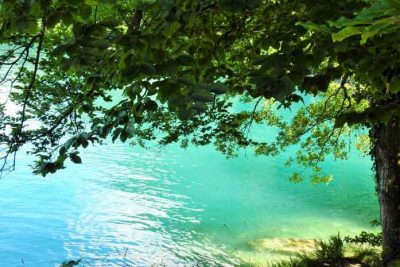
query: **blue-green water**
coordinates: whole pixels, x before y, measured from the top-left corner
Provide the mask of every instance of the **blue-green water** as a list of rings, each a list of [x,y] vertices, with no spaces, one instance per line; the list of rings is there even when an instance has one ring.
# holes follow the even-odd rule
[[[182,149],[177,146],[147,150],[118,143],[88,148],[82,155],[84,165],[72,165],[57,174],[43,178],[31,175],[30,162],[23,152],[19,154],[16,171],[0,180],[0,266],[54,266],[66,259],[82,258],[86,266],[190,266],[199,261],[201,266],[230,266],[238,263],[238,259],[263,262],[279,257],[279,253],[268,248],[260,248],[253,245],[256,240],[272,240],[325,238],[340,231],[344,234],[355,234],[369,227],[369,221],[378,217],[370,160],[352,152],[349,161],[329,161],[324,164],[325,171],[336,177],[332,184],[314,186],[308,181],[298,184],[290,183],[287,178],[296,168],[288,168],[283,165],[287,157],[293,150],[276,158],[252,156],[252,151],[243,151],[239,157],[228,160],[211,147]],[[272,129],[261,127],[254,134],[268,136],[273,133]]]

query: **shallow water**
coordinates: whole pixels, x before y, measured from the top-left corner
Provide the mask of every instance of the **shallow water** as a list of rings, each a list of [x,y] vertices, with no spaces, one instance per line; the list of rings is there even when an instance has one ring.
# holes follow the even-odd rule
[[[369,228],[369,222],[379,216],[371,169],[371,161],[353,151],[349,161],[326,161],[323,169],[336,177],[329,185],[314,186],[308,181],[298,184],[289,183],[288,176],[298,169],[285,167],[284,162],[294,149],[276,158],[266,157],[253,157],[251,151],[242,151],[238,158],[228,160],[211,147],[194,147],[184,150],[175,145],[160,149],[146,150],[118,143],[87,148],[82,154],[84,165],[71,165],[54,175],[43,178],[31,175],[30,160],[23,152],[18,154],[16,171],[0,180],[0,267],[27,266],[43,267],[55,266],[67,259],[81,259],[85,266],[191,266],[197,263],[201,266],[231,266],[242,260],[265,263],[285,255],[278,247],[289,242],[309,244],[309,239],[327,237],[340,231],[342,235],[353,234]],[[252,133],[257,136],[268,139],[275,134],[276,130],[258,126]]]
[[[280,254],[265,248],[254,247],[254,241],[261,239],[271,240],[291,238],[305,239],[324,238],[339,231],[343,234],[352,234],[368,228],[369,221],[377,217],[377,207],[369,159],[360,157],[355,151],[350,160],[343,162],[330,161],[325,164],[325,169],[336,176],[332,184],[315,186],[306,181],[300,184],[289,183],[287,176],[296,169],[284,168],[285,155],[276,158],[253,157],[249,150],[237,158],[228,160],[210,147],[182,149],[174,145],[161,150],[145,150],[122,144],[110,144],[87,149],[83,154],[84,165],[71,165],[57,174],[43,178],[31,175],[31,170],[26,165],[30,162],[23,152],[19,154],[17,171],[0,180],[0,266],[54,266],[66,259],[84,258],[85,266],[185,266],[195,262],[204,263],[208,266],[233,265],[240,259],[267,262]]]

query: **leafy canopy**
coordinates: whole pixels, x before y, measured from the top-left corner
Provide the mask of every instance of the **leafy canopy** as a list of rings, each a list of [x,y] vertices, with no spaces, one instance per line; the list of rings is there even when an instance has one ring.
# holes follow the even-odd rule
[[[365,125],[386,120],[398,111],[397,95],[400,90],[398,30],[399,0],[368,1],[362,0],[301,0],[297,1],[281,0],[141,0],[4,0],[0,3],[1,83],[11,88],[10,99],[21,108],[13,114],[3,105],[0,122],[3,166],[3,171],[14,167],[12,155],[25,144],[32,144],[30,152],[37,156],[35,172],[44,175],[61,169],[68,158],[75,163],[81,163],[79,149],[108,138],[145,145],[150,141],[163,145],[179,141],[184,148],[190,143],[197,145],[214,144],[217,149],[229,155],[234,155],[239,147],[253,147],[257,154],[275,154],[291,145],[300,144],[301,148],[296,156],[299,163],[312,166],[316,173],[320,171],[318,164],[329,153],[340,159],[346,157],[344,137],[351,135],[355,125]],[[268,124],[281,128],[275,141],[253,140],[249,131],[253,123]],[[299,109],[291,122],[285,121],[275,114],[276,106],[288,108],[294,103],[301,103],[306,95],[316,96],[318,101]],[[247,111],[232,111],[232,99],[239,97],[254,104],[254,109]],[[301,174],[294,174],[293,180],[301,180]]]

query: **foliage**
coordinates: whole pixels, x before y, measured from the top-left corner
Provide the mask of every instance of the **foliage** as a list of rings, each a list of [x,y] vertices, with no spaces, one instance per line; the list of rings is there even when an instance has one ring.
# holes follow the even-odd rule
[[[354,255],[353,257],[359,261],[367,265],[368,266],[377,267],[382,266],[381,251],[377,250],[376,248],[366,247],[360,246],[362,247],[355,248]]]
[[[0,140],[4,147],[3,159],[13,167],[12,154],[28,143],[34,144],[30,152],[38,156],[34,172],[45,175],[63,168],[67,159],[80,164],[79,150],[107,138],[139,144],[158,143],[162,145],[178,142],[184,147],[192,143],[196,145],[214,144],[216,148],[229,156],[235,155],[240,147],[253,147],[257,154],[274,154],[299,140],[304,131],[316,136],[307,138],[305,153],[297,156],[299,164],[309,165],[318,173],[318,164],[328,153],[340,158],[345,157],[343,140],[339,140],[344,122],[353,123],[355,117],[370,111],[369,98],[376,92],[367,88],[369,83],[359,79],[358,75],[365,72],[348,60],[357,61],[355,50],[365,53],[358,42],[346,40],[346,44],[333,42],[327,33],[307,31],[300,24],[323,23],[328,20],[335,21],[342,16],[349,17],[367,5],[365,1],[355,0],[345,4],[334,1],[273,1],[255,0],[231,1],[227,0],[205,1],[180,0],[174,1],[43,0],[16,1],[4,0],[1,5],[0,16],[1,33],[0,41],[5,49],[1,59],[4,82],[12,87],[11,100],[23,107],[17,114],[5,114],[0,125],[3,134]],[[285,125],[275,145],[263,140],[252,140],[248,133],[253,123],[270,122],[270,115],[256,107],[272,97],[281,107],[289,107],[292,103],[301,102],[306,94],[322,94],[326,101],[320,104],[319,109],[333,100],[343,102],[331,106],[316,117],[310,117],[311,130],[293,128],[294,132],[288,129],[301,123]],[[255,110],[232,112],[232,97],[238,95],[256,99]],[[310,107],[311,115],[303,108],[295,119],[316,115],[316,107]],[[369,60],[377,55],[362,54],[367,66],[375,66]],[[329,181],[329,176],[315,174],[314,181]],[[324,117],[337,121],[337,130],[332,127]],[[371,79],[382,74],[373,69],[374,76],[362,75]],[[37,121],[37,127],[28,127],[31,120]],[[301,180],[301,174],[295,174],[292,180]],[[359,105],[368,107],[359,110]],[[314,145],[322,147],[310,149]]]
[[[346,122],[351,124],[365,122],[373,123],[378,122],[387,122],[389,118],[398,114],[397,105],[397,77],[398,62],[390,60],[388,57],[396,54],[398,50],[394,40],[398,37],[398,28],[399,2],[395,0],[380,0],[358,12],[354,18],[343,17],[335,21],[329,21],[324,25],[317,25],[313,23],[299,23],[312,32],[318,32],[322,34],[332,35],[332,39],[338,46],[338,56],[341,56],[340,49],[349,49],[355,52],[351,57],[343,58],[344,67],[348,68],[353,74],[355,79],[361,87],[359,93],[362,95],[369,94],[369,99],[373,101],[373,105],[361,112],[350,112],[339,117],[337,121],[337,126],[341,126]],[[355,50],[357,46],[356,42],[359,42],[357,53]]]
[[[367,40],[377,35],[384,35],[396,33],[399,29],[399,21],[400,23],[399,12],[400,5],[399,1],[393,0],[384,0],[380,1],[377,1],[370,6],[357,13],[355,18],[350,19],[346,18],[342,18],[335,22],[329,23],[335,27],[340,28],[340,31],[332,35],[334,41],[341,41],[355,35],[361,35],[361,44],[366,44]]]
[[[381,254],[379,250],[366,246],[361,246],[353,248],[352,256],[350,257],[344,255],[344,241],[339,234],[331,237],[327,242],[319,241],[316,245],[315,251],[310,254],[299,254],[289,260],[276,263],[271,265],[271,267],[304,267],[335,266],[339,267],[346,266],[352,266],[349,264],[360,264],[363,266],[374,267],[378,267],[382,266]]]
[[[328,242],[321,241],[321,240],[317,242],[315,253],[317,258],[325,261],[326,260],[332,261],[333,264],[338,264],[343,257],[344,255],[344,246],[343,248],[344,243],[342,239],[339,234],[335,236],[331,236]]]
[[[334,159],[347,159],[350,144],[349,140],[358,136],[356,147],[361,151],[369,150],[369,139],[365,140],[365,136],[361,127],[349,127],[346,125],[339,128],[335,128],[333,123],[338,113],[337,107],[346,105],[351,103],[353,105],[347,110],[362,111],[369,105],[365,100],[357,104],[354,100],[346,97],[337,84],[332,84],[325,93],[321,93],[308,104],[301,105],[289,120],[286,114],[285,118],[277,115],[276,105],[273,101],[269,101],[264,104],[262,109],[255,117],[255,122],[262,122],[279,129],[277,136],[274,141],[269,143],[267,147],[264,143],[255,146],[255,151],[257,155],[274,155],[279,151],[285,151],[289,146],[294,146],[298,148],[297,153],[289,158],[286,163],[287,166],[295,163],[301,166],[310,167],[313,171],[311,178],[312,183],[327,183],[331,181],[332,177],[323,173],[323,169],[318,165],[325,160],[326,155],[332,155]],[[304,180],[304,174],[300,173],[294,173],[290,179],[294,182],[300,182]]]
[[[372,246],[381,246],[382,244],[382,233],[372,233],[363,231],[358,235],[353,237],[349,236],[346,236],[344,239],[345,242],[355,244],[359,244],[364,245],[364,244]]]
[[[271,265],[271,267],[319,267],[321,263],[321,262],[309,256],[305,255],[298,255],[298,257],[294,258],[292,258],[289,260],[276,263]]]
[[[351,1],[345,5],[336,1],[326,1],[317,4],[313,1],[210,1],[194,2],[187,0],[173,1],[66,1],[33,0],[21,2],[3,1],[1,8],[1,41],[7,48],[2,55],[3,82],[11,83],[13,102],[22,104],[22,110],[15,116],[4,115],[2,124],[5,164],[9,156],[27,142],[35,145],[31,152],[38,157],[34,172],[45,175],[64,167],[65,159],[81,164],[78,150],[109,137],[113,140],[129,141],[145,146],[148,141],[163,145],[179,141],[184,148],[190,143],[197,145],[214,144],[216,148],[229,156],[235,155],[240,147],[253,147],[257,154],[272,155],[304,140],[295,159],[298,164],[313,167],[313,182],[329,182],[331,177],[322,173],[319,164],[329,153],[338,159],[346,158],[346,144],[351,131],[347,125],[383,120],[394,112],[398,105],[370,106],[370,99],[385,99],[389,98],[386,88],[392,78],[382,80],[389,68],[397,62],[387,62],[388,53],[359,44],[355,35],[341,38],[342,42],[333,42],[330,37],[336,29],[351,26],[362,17],[368,17],[371,24],[376,17],[371,15],[376,8],[387,8],[386,16],[393,16],[393,3],[376,4],[366,8],[365,1]],[[322,100],[299,109],[291,123],[283,123],[270,108],[260,110],[257,105],[272,97],[281,107],[288,107],[295,102],[301,102],[306,94],[317,95]],[[282,129],[276,141],[252,140],[248,134],[253,123],[265,123]],[[235,94],[257,99],[253,111],[232,112],[231,99]],[[28,118],[38,120],[40,126],[34,129],[26,127]],[[377,45],[382,44],[378,34],[369,36],[368,44],[379,38]],[[294,182],[303,180],[302,173],[295,173],[291,178]],[[393,42],[392,35],[385,39],[384,45]],[[382,58],[381,66],[374,62]],[[351,16],[361,9],[356,18]],[[31,57],[32,51],[36,52],[36,57]],[[121,94],[118,100],[113,96]],[[376,112],[377,108],[386,112]]]
[[[343,266],[346,259],[344,257],[344,244],[342,239],[339,234],[335,236],[331,236],[327,242],[320,240],[316,243],[315,251],[311,254],[299,254],[295,257],[287,261],[283,261],[278,263],[272,264],[271,267],[304,267],[331,266]]]
[[[332,178],[322,172],[320,164],[328,155],[340,160],[347,157],[347,146],[351,137],[400,115],[400,61],[399,0],[393,0],[326,0],[322,1],[308,0],[290,1],[284,0],[80,0],[2,0],[0,4],[0,85],[10,88],[9,100],[21,108],[12,111],[2,102],[0,112],[0,156],[3,161],[0,172],[15,168],[15,153],[25,146],[36,156],[34,172],[43,175],[55,172],[65,167],[67,160],[77,164],[81,163],[80,151],[92,144],[101,143],[105,140],[127,142],[144,146],[178,143],[183,147],[190,145],[213,145],[228,156],[236,155],[239,149],[250,147],[259,155],[275,155],[291,146],[298,146],[299,151],[289,163],[295,162],[312,168],[314,172],[311,176],[312,182],[328,182]],[[250,132],[254,124],[269,125],[279,128],[279,135],[259,140],[253,139]],[[293,108],[296,104],[303,105],[295,111],[292,121],[282,120],[275,112],[277,108]],[[238,98],[251,104],[251,110],[236,110],[233,102]],[[304,179],[302,173],[294,173],[290,180],[298,182]],[[359,147],[370,149],[368,138],[362,138]],[[309,97],[315,97],[316,101],[308,104]]]
[[[81,261],[81,259],[80,259],[76,261],[74,260],[66,261],[61,264],[60,267],[71,267],[79,265]]]

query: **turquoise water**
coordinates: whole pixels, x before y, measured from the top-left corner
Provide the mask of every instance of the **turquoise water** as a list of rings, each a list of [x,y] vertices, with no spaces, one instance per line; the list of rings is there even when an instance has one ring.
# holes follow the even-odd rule
[[[343,234],[355,234],[369,227],[369,221],[378,217],[378,210],[371,170],[371,160],[352,152],[349,161],[329,161],[324,164],[325,170],[336,177],[332,184],[314,186],[308,181],[298,184],[290,183],[287,178],[297,167],[287,168],[284,163],[291,151],[278,157],[253,157],[251,151],[242,151],[240,157],[228,160],[210,147],[181,149],[177,146],[146,150],[124,144],[117,143],[89,148],[82,153],[83,165],[72,165],[56,174],[43,178],[32,175],[29,167],[30,159],[20,152],[17,162],[17,170],[0,180],[0,266],[55,266],[64,260],[82,258],[86,266],[192,266],[196,262],[203,266],[231,266],[242,260],[265,262],[280,256],[279,252],[255,246],[255,241],[264,240],[274,242],[291,238],[302,239],[325,238],[339,231]],[[270,136],[275,130],[261,127],[254,134]]]

